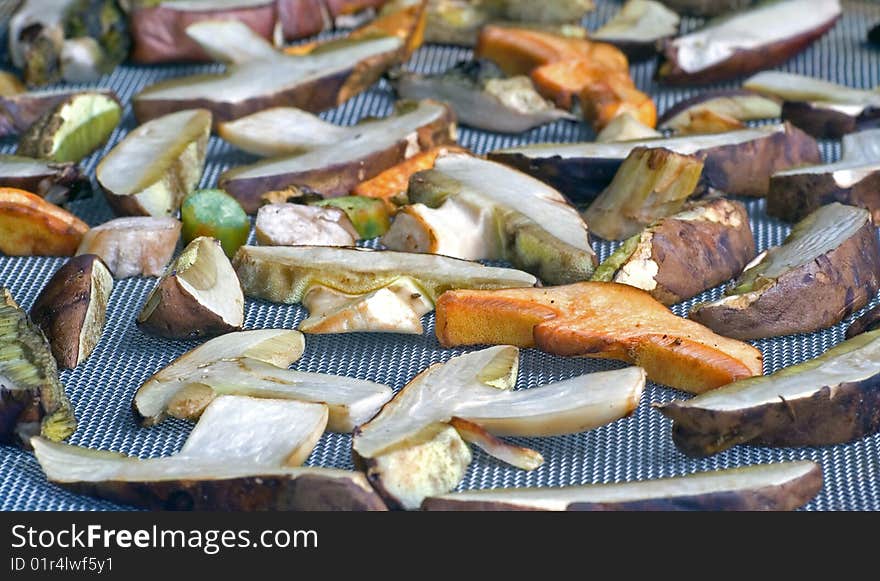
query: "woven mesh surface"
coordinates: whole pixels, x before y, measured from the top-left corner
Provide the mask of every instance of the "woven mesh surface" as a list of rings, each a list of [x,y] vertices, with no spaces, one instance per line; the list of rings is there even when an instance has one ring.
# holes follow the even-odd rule
[[[682,394],[650,384],[635,415],[591,432],[563,437],[516,440],[541,452],[547,462],[532,473],[509,467],[477,451],[460,489],[506,486],[548,486],[625,481],[686,474],[695,471],[785,460],[810,459],[821,462],[825,476],[824,490],[806,509],[880,510],[880,436],[872,436],[850,444],[823,448],[776,449],[742,446],[700,461],[686,458],[671,443],[670,422],[649,407],[651,402],[666,402]],[[155,279],[133,278],[116,282],[110,301],[106,329],[93,355],[76,369],[61,374],[80,423],[70,443],[147,457],[167,455],[179,450],[191,427],[176,419],[146,430],[135,426],[130,409],[131,398],[141,381],[193,346],[194,342],[169,341],[142,334],[133,321]],[[294,367],[301,370],[339,374],[386,383],[397,389],[425,367],[463,352],[440,349],[433,334],[433,315],[427,315],[424,336],[362,334],[308,337],[305,355]],[[866,27],[880,19],[880,2],[846,2],[846,15],[826,37],[780,68],[864,88],[880,85],[880,51],[865,46]],[[0,510],[118,510],[126,507],[73,494],[48,484],[32,455],[10,447],[0,447]],[[764,352],[767,373],[815,357],[842,340],[848,320],[826,331],[754,342]],[[527,388],[581,374],[621,366],[616,363],[556,357],[532,350],[523,350],[517,388]],[[461,128],[460,142],[478,153],[522,142],[589,140],[593,133],[580,123],[558,122],[520,135],[508,136]],[[65,262],[61,259],[0,257],[0,284],[8,286],[25,309],[30,307],[45,280]],[[126,104],[135,91],[160,79],[198,72],[222,70],[219,65],[187,66],[121,67],[97,84],[114,89]],[[385,115],[391,111],[392,97],[384,82],[322,117],[336,123],[350,124],[367,115]],[[246,327],[295,327],[305,314],[302,308],[247,300]],[[349,435],[325,434],[307,462],[312,465],[351,468]],[[212,136],[202,187],[212,186],[225,168],[253,160]],[[759,251],[781,242],[789,227],[765,216],[763,200],[747,202]],[[432,46],[420,49],[408,66],[424,72],[439,71],[470,54],[466,49]],[[655,97],[660,112],[698,89],[669,90],[653,83],[654,63],[647,63],[632,68],[637,85]],[[93,226],[113,216],[100,195],[72,204],[73,211]],[[128,106],[123,121],[104,148],[82,163],[90,173],[103,155],[136,124]],[[592,30],[615,14],[619,3],[602,1],[586,22]],[[719,297],[720,287],[672,309],[682,316],[695,302]],[[839,144],[822,143],[823,153],[829,161],[839,158]],[[611,244],[595,243],[602,259],[614,249]],[[1,152],[12,152],[15,143],[10,140],[0,142]],[[685,26],[694,27],[699,21],[687,20]]]

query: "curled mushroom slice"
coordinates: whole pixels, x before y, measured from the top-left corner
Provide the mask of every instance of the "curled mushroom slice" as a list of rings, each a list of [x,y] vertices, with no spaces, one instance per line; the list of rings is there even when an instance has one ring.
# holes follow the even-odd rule
[[[475,441],[491,454],[514,461],[517,465],[532,469],[538,462],[538,453],[498,444],[487,435],[530,436],[548,436],[574,433],[594,428],[628,415],[638,404],[645,382],[645,371],[636,367],[585,375],[535,388],[511,391],[518,365],[518,351],[515,347],[499,346],[455,357],[443,364],[435,364],[414,378],[372,420],[356,429],[353,439],[353,454],[382,495],[393,505],[415,509],[424,497],[450,490],[458,482],[471,458],[460,440]],[[462,428],[462,434],[449,432],[449,425]]]
[[[264,362],[280,368],[286,368],[301,357],[305,346],[304,337],[299,331],[284,329],[262,329],[229,333],[212,339],[182,355],[147,379],[137,390],[132,405],[138,423],[144,426],[151,426],[160,422],[166,417],[169,402],[185,384],[186,379],[203,367],[217,361],[226,359],[247,358]]]

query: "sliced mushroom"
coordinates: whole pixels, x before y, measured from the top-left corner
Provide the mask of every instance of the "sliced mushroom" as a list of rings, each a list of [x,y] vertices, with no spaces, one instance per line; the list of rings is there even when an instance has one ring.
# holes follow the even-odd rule
[[[214,56],[203,42],[217,44],[225,42],[227,51],[235,51],[249,55],[261,50],[273,37],[276,26],[276,5],[284,4],[275,0],[215,0],[192,2],[188,0],[160,0],[151,3],[137,2],[131,12],[130,22],[133,45],[132,60],[139,63],[150,63],[210,60]],[[233,23],[214,27],[215,22]]]
[[[171,263],[148,296],[137,318],[137,323],[144,331],[168,338],[194,338],[221,334],[240,329],[244,321],[244,298],[236,274],[218,241],[205,237],[199,237],[192,241],[175,260]]]
[[[118,215],[171,216],[177,212],[184,197],[197,187],[203,172],[212,117],[210,112],[204,109],[193,109],[170,114],[142,124],[131,132],[102,159],[96,170],[96,178],[103,190],[108,202]]]
[[[84,92],[75,94],[60,102],[41,116],[21,135],[16,152],[18,155],[51,160],[57,162],[78,162],[106,143],[122,117],[122,107],[113,94],[99,92]]]
[[[261,245],[284,246],[300,246],[304,245],[327,246],[354,246],[359,237],[357,232],[345,212],[339,208],[310,206],[299,204],[286,203],[264,205],[258,211],[255,224],[256,239]]]
[[[118,101],[117,97],[111,91],[104,89],[91,89],[87,91],[65,88],[34,91],[9,95],[0,95],[0,137],[6,137],[23,133],[29,128],[43,115],[71,97],[84,92],[95,92],[105,94]]]
[[[249,153],[265,157],[299,154],[335,145],[353,137],[358,130],[351,127],[332,124],[311,113],[291,107],[273,107],[233,120],[218,124],[218,133],[224,140]]]
[[[538,94],[529,78],[525,76],[506,78],[498,67],[485,58],[469,61],[461,61],[450,69],[441,73],[430,75],[406,72],[397,73],[391,80],[397,94],[406,99],[436,99],[450,104],[461,124],[486,130],[507,133],[519,133],[561,119],[575,120],[575,116],[558,108]]]
[[[383,510],[384,506],[361,474],[342,470],[297,467],[312,450],[327,421],[326,406],[289,400],[259,399],[240,396],[221,396],[211,403],[179,453],[168,457],[145,459],[75,446],[55,444],[41,438],[32,439],[36,456],[49,481],[76,492],[149,509],[182,510]]]
[[[161,276],[174,253],[181,231],[181,223],[172,217],[126,217],[111,220],[89,230],[83,237],[75,254],[94,254],[99,256],[116,279],[136,276]]]
[[[656,220],[678,212],[684,205],[687,199],[695,193],[703,170],[703,159],[693,155],[682,155],[666,149],[635,148],[621,166],[608,188],[600,194],[584,213],[584,218],[594,232],[607,240],[620,240],[631,237]]]
[[[818,145],[812,137],[787,124],[747,129],[720,134],[688,136],[659,140],[645,140],[615,143],[536,144],[489,152],[489,159],[511,166],[546,182],[575,200],[590,201],[609,184],[625,158],[637,147],[664,148],[685,155],[705,155],[703,181],[707,186],[732,195],[764,196],[768,191],[770,175],[795,166],[821,163],[821,157]],[[749,167],[749,172],[741,171],[741,167]]]
[[[872,91],[851,88],[822,80],[795,74],[776,71],[766,71],[753,76],[744,83],[744,87],[760,93],[785,99],[782,109],[782,118],[790,122],[808,133],[817,137],[838,139],[849,133],[880,126],[880,95]]]
[[[8,187],[25,190],[36,194],[55,205],[61,205],[72,199],[79,197],[80,193],[90,189],[88,179],[82,175],[78,168],[72,163],[58,163],[27,157],[0,154],[0,187]]]
[[[271,363],[245,357],[218,359],[201,365],[190,373],[176,378],[176,390],[167,400],[167,407],[162,413],[178,418],[196,421],[215,398],[225,395],[241,395],[260,398],[295,400],[304,402],[324,404],[329,410],[328,430],[349,433],[357,426],[371,419],[392,396],[391,388],[377,383],[328,374],[301,372],[279,367]]]
[[[63,386],[59,380],[57,367],[49,345],[44,335],[29,319],[27,315],[17,304],[8,289],[0,288],[0,365],[0,377],[4,378],[0,384],[0,442],[28,447],[31,436],[40,435],[51,440],[58,441],[65,439],[74,432],[76,425],[74,413]]]
[[[531,488],[504,488],[464,491],[425,499],[422,510],[486,511],[500,510],[586,511],[717,510],[755,511],[760,510],[793,510],[806,504],[819,493],[822,487],[822,471],[819,464],[808,461],[749,466],[706,472],[698,472],[684,476],[619,483],[578,486]]]
[[[590,35],[591,39],[610,43],[621,49],[630,59],[641,60],[651,58],[656,54],[659,43],[663,40],[677,35],[679,30],[680,17],[661,3],[653,0],[628,0],[614,17]]]
[[[770,375],[736,382],[728,386],[686,401],[678,400],[656,407],[666,416],[673,420],[673,439],[677,447],[690,456],[705,456],[717,453],[739,444],[755,444],[773,446],[823,446],[851,441],[880,431],[878,376],[880,372],[880,331],[872,331],[843,342],[817,358],[782,369]]]
[[[0,252],[10,256],[72,256],[87,230],[89,226],[72,214],[38,196],[26,191],[13,188],[1,187],[0,192]]]
[[[721,299],[696,305],[689,314],[691,318],[729,337],[752,339],[810,332],[832,326],[866,305],[880,287],[880,247],[869,213],[864,209],[833,203],[817,210],[795,225],[783,244],[762,253],[753,261]]]
[[[538,281],[527,273],[511,269],[491,267],[438,255],[317,246],[279,247],[244,246],[240,250],[233,261],[247,296],[291,304],[301,302],[310,310],[310,317],[299,327],[303,332],[318,333],[369,331],[422,333],[420,317],[433,309],[434,300],[444,291],[453,288],[508,288],[534,285]]]
[[[154,84],[135,95],[132,102],[136,117],[142,122],[173,112],[198,107],[209,109],[213,114],[215,124],[244,116],[274,106],[293,106],[310,111],[319,111],[338,105],[371,85],[386,68],[396,62],[404,43],[397,37],[374,38],[333,43],[304,56],[288,56],[279,52],[277,58],[256,60],[228,66],[225,74],[209,74],[179,78]]]
[[[304,154],[274,158],[254,164],[234,168],[223,173],[219,180],[220,186],[239,200],[247,212],[252,213],[257,211],[262,193],[292,186],[306,186],[326,196],[340,196],[348,194],[358,183],[370,178],[401,161],[421,151],[455,141],[455,114],[445,105],[431,101],[399,104],[397,113],[387,118],[365,122],[346,130],[344,135],[325,147],[313,149]],[[300,141],[299,137],[294,137],[295,143]]]
[[[533,347],[559,355],[619,359],[643,367],[652,381],[694,393],[708,391],[736,380],[762,374],[762,356],[760,351],[748,344],[721,336],[698,324],[676,316],[646,292],[628,285],[602,282],[586,282],[559,287],[519,289],[447,291],[437,300],[436,335],[441,345],[448,347],[489,344]]]
[[[175,395],[185,384],[185,379],[197,373],[200,368],[213,362],[228,359],[246,358],[264,362],[280,368],[286,368],[300,358],[304,349],[304,336],[296,330],[276,329],[262,329],[229,333],[212,339],[180,356],[167,366],[157,372],[142,384],[134,397],[132,407],[138,422],[144,426],[151,426],[160,422],[166,417],[169,403]]]
[[[658,138],[662,138],[663,134],[637,120],[631,113],[624,112],[616,117],[597,134],[596,141],[600,143],[620,142],[653,139]]]
[[[662,81],[673,84],[704,84],[718,82],[764,69],[772,68],[783,63],[806,48],[833,27],[842,12],[839,0],[780,0],[763,4],[708,23],[705,27],[667,42],[662,52],[663,59],[658,69],[658,76]]]
[[[742,128],[742,121],[778,118],[782,115],[782,106],[777,99],[746,90],[720,90],[703,92],[696,96],[679,102],[667,111],[658,122],[658,129],[664,130],[668,129],[680,134],[719,133]]]
[[[434,309],[434,303],[426,295],[414,280],[408,277],[402,277],[386,286],[365,294],[349,294],[321,285],[311,286],[302,299],[302,303],[309,311],[309,317],[300,323],[299,328],[304,333],[319,334],[361,332],[388,332],[418,334],[424,333],[420,318]]]
[[[457,417],[472,423],[495,435],[522,436],[548,436],[579,432],[600,426],[630,414],[638,404],[645,382],[644,370],[634,367],[608,372],[590,374],[531,389],[511,391],[518,367],[518,351],[515,347],[501,346],[457,356],[444,363],[429,367],[398,392],[376,417],[356,430],[353,439],[353,453],[357,462],[364,466],[371,481],[391,505],[410,509],[417,508],[425,497],[447,492],[457,484],[470,461],[470,454],[458,434],[448,425]],[[465,438],[474,439],[474,430],[465,424]]]
[[[679,213],[660,220],[626,241],[599,266],[593,276],[593,281],[610,281],[630,285],[647,291],[660,302],[669,305],[685,300],[739,275],[755,255],[755,244],[746,209],[741,203],[720,198],[691,205]]]
[[[415,174],[410,182],[408,197],[412,205],[404,208],[381,241],[391,249],[442,254],[470,259],[504,259],[552,284],[588,279],[596,263],[596,256],[590,245],[587,226],[576,211],[559,192],[521,173],[496,163],[465,155],[452,154],[436,159],[434,169]]]
[[[839,162],[793,169],[775,174],[771,177],[770,188],[767,198],[767,214],[791,222],[800,220],[823,205],[833,202],[838,202],[864,208],[870,211],[875,224],[880,224],[880,129],[874,129],[843,136],[843,155]]]
[[[100,339],[105,324],[107,306],[113,286],[113,277],[98,255],[84,254],[72,258],[53,275],[43,288],[30,310],[30,318],[42,330],[50,344],[53,354],[60,368],[72,369],[89,357]]]

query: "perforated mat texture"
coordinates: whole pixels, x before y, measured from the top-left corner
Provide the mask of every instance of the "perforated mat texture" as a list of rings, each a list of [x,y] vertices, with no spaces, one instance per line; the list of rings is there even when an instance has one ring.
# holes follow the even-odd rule
[[[650,384],[635,415],[589,432],[565,437],[521,439],[517,442],[538,449],[547,460],[541,468],[528,473],[505,465],[477,451],[460,489],[508,486],[549,486],[630,481],[781,460],[811,459],[822,463],[825,481],[823,491],[806,509],[880,510],[880,435],[833,447],[785,449],[740,446],[707,459],[691,460],[676,450],[670,438],[670,422],[649,407],[651,402],[667,402],[683,394]],[[176,453],[190,430],[188,423],[174,420],[146,429],[135,426],[130,409],[132,395],[143,380],[197,343],[165,340],[142,334],[134,323],[135,316],[156,279],[134,278],[117,281],[110,299],[106,329],[93,355],[76,369],[60,373],[80,421],[70,443],[146,457]],[[305,356],[294,367],[300,370],[339,374],[382,382],[398,389],[430,363],[448,360],[462,350],[440,348],[434,336],[433,315],[427,315],[424,336],[365,334],[307,337]],[[880,84],[880,51],[864,44],[868,26],[880,20],[880,2],[845,2],[845,14],[829,34],[779,69],[823,78],[855,87],[870,88]],[[48,483],[31,453],[0,446],[0,510],[120,510],[128,507],[73,494]],[[753,342],[764,353],[766,373],[818,356],[842,340],[848,320],[826,331]],[[513,136],[460,128],[460,142],[478,153],[523,143],[591,140],[592,132],[582,124],[562,121]],[[585,373],[620,366],[616,363],[558,357],[523,349],[517,388],[527,388]],[[0,285],[8,286],[25,309],[29,308],[48,277],[63,264],[64,259],[0,257]],[[222,65],[121,67],[95,85],[112,88],[127,104],[133,94],[157,80],[200,72],[221,71]],[[321,117],[336,123],[351,124],[365,116],[389,114],[393,100],[388,86],[383,82]],[[305,316],[302,308],[247,300],[246,328],[293,327]],[[325,434],[308,460],[309,465],[351,468],[349,435]],[[637,87],[653,95],[660,111],[702,89],[669,89],[653,82],[654,62],[632,66]],[[212,186],[223,169],[255,159],[212,136],[202,187]],[[782,242],[789,226],[765,216],[763,200],[747,202],[759,251]],[[440,71],[470,54],[468,50],[443,46],[425,46],[418,51],[407,66],[422,72]],[[72,210],[92,226],[113,217],[100,193],[90,199],[72,203]],[[98,160],[136,124],[128,104],[123,120],[106,146],[81,164],[91,175]],[[595,29],[617,12],[620,3],[602,0],[586,20],[587,28]],[[720,296],[720,286],[672,309],[683,316],[694,303]],[[822,143],[824,157],[831,162],[840,156],[839,143]],[[601,259],[608,255],[615,245],[594,241]],[[0,141],[0,152],[13,152],[14,140]],[[685,30],[698,26],[699,20],[685,19]],[[735,81],[715,88],[737,86]]]

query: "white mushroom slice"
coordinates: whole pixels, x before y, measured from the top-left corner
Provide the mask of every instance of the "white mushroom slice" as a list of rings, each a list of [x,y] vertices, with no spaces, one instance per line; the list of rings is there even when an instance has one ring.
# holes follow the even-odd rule
[[[31,440],[38,461],[50,481],[71,490],[118,502],[154,509],[247,510],[384,509],[383,505],[361,475],[347,471],[297,467],[311,452],[327,421],[327,406],[288,400],[251,398],[240,396],[222,396],[213,401],[179,453],[168,457],[145,459],[52,442],[38,437]]]
[[[328,429],[339,432],[350,432],[358,425],[372,418],[392,396],[392,390],[387,386],[372,382],[335,375],[303,372],[281,368],[269,363],[244,357],[235,359],[222,359],[203,364],[189,374],[178,379],[175,392],[167,400],[166,414],[183,419],[196,420],[215,398],[224,394],[238,395],[274,399],[286,399],[325,404],[330,410]]]
[[[90,229],[83,237],[76,254],[94,254],[100,256],[116,279],[141,275],[146,276],[160,276],[174,253],[181,230],[181,223],[172,217],[125,217],[111,220]]]
[[[449,483],[446,478],[431,479],[424,474],[443,473],[461,457],[457,446],[451,443],[445,448],[451,455],[430,463],[418,462],[408,466],[404,462],[394,461],[395,471],[389,468],[386,454],[399,459],[414,441],[421,445],[434,439],[425,437],[426,431],[460,418],[496,435],[529,436],[547,436],[573,433],[597,427],[628,415],[638,404],[645,382],[645,371],[637,367],[586,375],[532,389],[510,391],[516,372],[518,352],[516,347],[498,346],[455,357],[445,363],[431,366],[406,385],[375,417],[357,430],[353,439],[353,454],[366,467],[368,475],[390,502],[408,508],[414,508],[426,496],[430,496]],[[407,484],[411,477],[427,483],[421,490]],[[466,424],[467,438],[485,441]],[[406,490],[405,497],[395,496],[394,490]],[[522,453],[509,455],[520,464]]]
[[[244,321],[244,298],[235,272],[218,241],[207,237],[200,237],[193,240],[169,267],[148,296],[137,318],[138,325],[147,332],[170,338],[193,338],[220,334],[240,329]]]
[[[412,250],[428,242],[427,251],[436,252],[441,242],[458,238],[459,242],[447,242],[442,248],[450,250],[457,246],[471,258],[508,260],[516,266],[530,271],[551,284],[561,284],[588,279],[596,263],[596,256],[590,245],[587,225],[562,194],[541,182],[503,165],[466,155],[451,154],[437,159],[433,169],[416,174],[411,180],[408,195],[410,202],[441,210],[443,216],[418,208],[408,212],[409,218],[393,223],[382,242],[393,249]],[[470,217],[456,222],[456,216]],[[449,203],[454,205],[452,209],[443,209]],[[486,219],[484,212],[488,212],[492,219]]]
[[[408,277],[403,277],[388,286],[363,295],[354,295],[340,292],[322,285],[311,287],[301,302],[309,310],[310,316],[299,325],[299,330],[305,333],[317,334],[326,333],[345,333],[363,331],[423,334],[421,317],[434,310],[434,304],[417,284]]]
[[[678,477],[619,483],[561,487],[505,488],[464,491],[426,499],[422,506],[423,510],[541,510],[548,511],[671,510],[793,510],[809,502],[822,488],[822,468],[815,462],[803,461],[747,466],[738,468],[696,473]]]
[[[287,246],[314,245],[319,246],[353,246],[358,238],[357,232],[345,212],[339,208],[311,206],[291,203],[269,204],[260,208],[257,214],[255,225],[256,240],[262,245]]]
[[[299,331],[284,329],[262,329],[230,333],[212,339],[182,355],[145,381],[136,392],[132,406],[140,424],[146,426],[154,425],[166,417],[167,409],[170,401],[185,384],[185,380],[204,366],[218,360],[241,358],[257,360],[285,369],[300,358],[304,350],[304,337]]]

